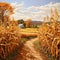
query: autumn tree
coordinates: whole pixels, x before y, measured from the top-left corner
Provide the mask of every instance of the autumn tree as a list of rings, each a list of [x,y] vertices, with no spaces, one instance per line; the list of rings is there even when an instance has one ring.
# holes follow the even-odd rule
[[[1,22],[4,22],[4,18],[6,15],[6,18],[8,18],[7,15],[8,16],[13,13],[13,9],[11,5],[8,3],[4,2],[0,2],[0,18]]]
[[[23,19],[19,19],[18,22],[18,24],[24,24],[24,20]]]
[[[30,28],[31,27],[31,23],[32,21],[29,17],[25,22],[26,27]]]

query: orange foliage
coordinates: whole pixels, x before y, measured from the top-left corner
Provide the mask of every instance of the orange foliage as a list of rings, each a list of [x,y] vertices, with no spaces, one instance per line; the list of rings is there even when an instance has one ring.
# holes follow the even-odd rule
[[[16,26],[16,22],[14,21],[11,22],[11,21],[9,21],[9,16],[7,15],[4,16],[4,19],[5,21],[2,21],[3,22],[3,24],[0,25],[0,60],[1,58],[3,59],[6,60],[6,57],[8,57],[9,56],[9,54],[13,53],[20,44],[21,41],[21,37],[19,32],[20,32],[20,30],[18,26]],[[6,11],[6,10],[9,10],[10,12],[13,12],[13,8],[10,6],[10,4],[4,2],[0,2],[0,9],[2,9],[0,10],[0,14],[2,14],[2,12]],[[5,23],[8,23],[8,25],[7,26],[5,26],[6,24]],[[3,24],[5,24],[4,26]],[[4,23],[4,22],[6,22]],[[1,11],[2,10],[2,11]],[[3,13],[4,14],[4,13]]]
[[[5,2],[0,2],[0,18],[1,22],[4,22],[5,21],[4,17],[5,17],[7,13],[8,15],[8,16],[13,13],[13,9],[11,5]]]
[[[5,2],[0,2],[0,9],[5,10],[3,11],[8,10],[11,12],[13,12],[13,9],[11,5]]]
[[[25,22],[27,28],[28,26],[28,29],[31,25],[31,19],[27,19]]]
[[[46,24],[46,23],[44,23],[41,25],[39,29],[39,34],[38,37],[39,37],[39,41],[40,41],[41,46],[47,51],[47,53],[49,53],[52,54],[52,56],[54,56],[57,57],[58,56],[60,57],[60,23],[58,22],[58,19],[59,19],[59,14],[58,14],[56,9],[54,10],[54,12],[51,11],[52,12],[50,17],[50,24]],[[51,22],[51,18],[53,18]],[[54,13],[52,14],[52,13]]]
[[[19,32],[19,28],[17,26],[13,25],[10,25],[6,27],[2,26],[0,26],[0,58],[6,59],[6,58],[10,53],[14,53],[12,52],[16,50],[16,49],[19,45],[21,41],[21,37]]]

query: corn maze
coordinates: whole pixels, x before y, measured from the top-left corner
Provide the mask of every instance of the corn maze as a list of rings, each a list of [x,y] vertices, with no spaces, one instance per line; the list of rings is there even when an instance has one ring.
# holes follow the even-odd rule
[[[1,59],[6,59],[6,58],[9,54],[14,52],[19,45],[21,40],[19,31],[18,27],[14,25],[13,27],[10,23],[9,26],[6,27],[1,25],[0,28],[0,59],[3,58]]]
[[[38,36],[40,44],[43,48],[43,50],[44,48],[46,53],[47,51],[47,53],[52,55],[52,56],[56,58],[59,57],[60,59],[60,23],[58,21],[59,17],[60,18],[56,9],[55,10],[55,11],[53,15],[54,16],[52,16],[49,18],[50,22],[50,24],[46,24],[44,21],[43,24],[40,26]],[[51,12],[51,14],[52,14],[52,13]]]

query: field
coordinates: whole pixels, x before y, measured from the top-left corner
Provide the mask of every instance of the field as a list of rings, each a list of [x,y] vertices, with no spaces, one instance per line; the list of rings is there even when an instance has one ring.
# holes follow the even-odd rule
[[[38,28],[37,26],[39,25],[34,24],[36,25],[31,25],[31,21],[32,23],[31,19],[28,19],[28,21],[21,21],[23,20],[19,21],[20,22],[14,20],[13,18],[12,22],[9,18],[10,17],[9,15],[5,15],[5,11],[7,10],[10,11],[10,14],[13,14],[13,9],[11,5],[10,7],[10,4],[3,2],[5,3],[0,3],[0,60],[60,60],[60,23],[58,22],[60,17],[60,16],[56,8],[54,9],[53,10],[53,14],[51,10],[51,15],[47,17],[45,17],[43,22],[42,23]],[[19,27],[19,23],[21,23],[25,26],[23,28]],[[49,23],[45,23],[47,22],[44,20],[49,20]]]
[[[24,28],[26,29],[21,29],[20,32],[22,36],[23,38],[23,36],[28,37],[32,36],[33,37],[38,35],[38,28]]]

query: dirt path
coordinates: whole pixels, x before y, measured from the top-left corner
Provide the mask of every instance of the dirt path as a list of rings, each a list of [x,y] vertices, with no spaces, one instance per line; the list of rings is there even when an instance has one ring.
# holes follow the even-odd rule
[[[35,40],[36,42],[37,38],[36,38],[34,39],[33,39],[29,41],[26,42],[25,46],[27,46],[30,50],[30,54],[35,57],[35,60],[42,60],[41,56],[40,56],[39,52],[36,51],[33,44]]]
[[[16,58],[12,60],[45,60],[41,58],[43,57],[40,56],[40,52],[36,50],[33,43],[34,43],[35,40],[36,42],[37,38],[34,39],[32,39],[30,40],[25,43],[23,48],[21,49],[23,50],[19,50],[19,54],[15,57]]]

